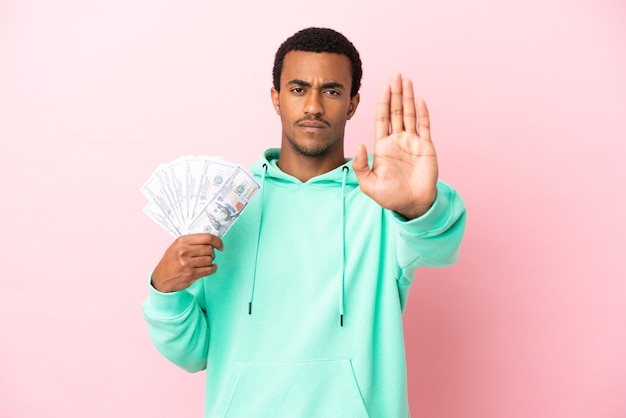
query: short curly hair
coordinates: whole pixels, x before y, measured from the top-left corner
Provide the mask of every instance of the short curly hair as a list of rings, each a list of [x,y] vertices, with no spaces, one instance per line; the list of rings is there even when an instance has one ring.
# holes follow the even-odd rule
[[[326,28],[311,27],[299,31],[284,41],[277,50],[274,61],[273,72],[273,82],[275,90],[280,91],[280,79],[285,55],[291,51],[295,51],[336,53],[345,55],[349,58],[351,65],[352,84],[351,87],[351,97],[354,97],[358,92],[361,85],[362,71],[362,64],[358,50],[355,47],[344,35],[332,29]]]

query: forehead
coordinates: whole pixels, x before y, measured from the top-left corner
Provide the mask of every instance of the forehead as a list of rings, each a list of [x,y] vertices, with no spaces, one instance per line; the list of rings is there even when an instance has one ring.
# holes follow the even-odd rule
[[[345,55],[341,54],[321,52],[323,53],[303,51],[289,51],[284,58],[281,76],[281,86],[293,80],[300,80],[310,82],[337,82],[349,89],[351,82],[351,67],[349,58]]]

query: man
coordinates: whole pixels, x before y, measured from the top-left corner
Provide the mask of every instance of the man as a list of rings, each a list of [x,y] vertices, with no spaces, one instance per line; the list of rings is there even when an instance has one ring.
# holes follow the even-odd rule
[[[179,237],[167,250],[152,274],[150,294],[143,307],[154,344],[170,360],[189,371],[206,370],[206,417],[407,417],[409,413],[402,321],[402,313],[417,266],[443,266],[456,261],[465,222],[465,207],[453,188],[437,180],[437,159],[430,135],[428,110],[423,100],[415,101],[411,81],[395,74],[381,92],[377,104],[374,152],[370,160],[362,144],[351,162],[344,157],[344,127],[359,105],[361,62],[356,48],[342,35],[327,28],[306,28],[286,40],[276,53],[271,99],[282,124],[281,148],[267,150],[252,169],[263,187],[222,240],[206,233]],[[218,269],[215,249],[220,250]]]

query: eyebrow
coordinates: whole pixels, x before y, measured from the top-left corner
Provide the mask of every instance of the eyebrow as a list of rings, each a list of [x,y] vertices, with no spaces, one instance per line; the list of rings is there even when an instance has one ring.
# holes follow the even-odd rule
[[[297,85],[308,88],[312,87],[312,84],[303,80],[297,79],[295,79],[288,82],[287,81],[287,85]],[[335,82],[326,82],[328,83],[323,83],[321,86],[322,89],[331,88],[336,88],[343,89],[344,87],[341,83]]]

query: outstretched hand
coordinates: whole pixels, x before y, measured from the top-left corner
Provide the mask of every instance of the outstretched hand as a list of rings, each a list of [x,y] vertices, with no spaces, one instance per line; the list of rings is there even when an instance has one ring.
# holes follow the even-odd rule
[[[426,103],[421,99],[415,101],[411,79],[403,79],[400,73],[393,73],[389,84],[384,85],[379,96],[376,113],[374,153],[372,169],[368,166],[367,151],[365,145],[359,145],[353,165],[361,190],[383,207],[395,211],[409,219],[414,219],[427,212],[435,200],[438,169],[436,154],[430,135],[430,121]]]

